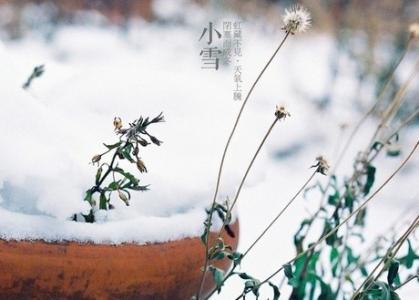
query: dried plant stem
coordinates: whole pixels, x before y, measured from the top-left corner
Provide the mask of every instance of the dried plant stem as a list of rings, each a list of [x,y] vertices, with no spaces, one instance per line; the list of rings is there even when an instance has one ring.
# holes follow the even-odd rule
[[[279,268],[262,282],[262,284],[267,282],[281,271],[283,270],[285,264],[290,264],[299,258],[311,251],[317,246],[330,236],[336,232],[339,228],[345,224],[354,216],[361,210],[381,191],[395,176],[406,164],[413,155],[417,149],[419,145],[419,139],[409,154],[402,162],[396,170],[383,182],[371,196],[367,199],[355,210],[350,214],[340,223],[335,227],[327,234],[321,237],[318,241],[314,243],[304,251],[300,253],[296,256],[288,261]]]
[[[380,123],[377,128],[372,137],[367,149],[370,149],[373,145],[378,135],[382,129],[388,126],[388,125],[399,109],[404,100],[404,95],[405,95],[410,84],[413,80],[417,73],[419,69],[419,59],[417,59],[414,68],[406,81],[400,88],[382,116]]]
[[[388,249],[386,253],[379,262],[370,273],[369,275],[358,288],[354,293],[351,298],[351,299],[355,299],[359,294],[361,291],[362,287],[368,283],[369,283],[367,287],[366,286],[366,290],[370,287],[373,282],[376,281],[383,271],[383,269],[378,273],[372,281],[371,280],[373,277],[375,273],[386,259],[392,259],[397,253],[401,246],[407,238],[419,224],[419,216],[418,214],[412,223],[401,237]]]
[[[398,286],[394,288],[394,291],[399,289],[401,288],[408,283],[413,280],[417,278],[419,278],[419,276],[417,275],[412,275],[414,276],[410,276],[406,281],[402,283]]]
[[[381,129],[387,125],[390,117],[397,112],[400,107],[401,103],[409,85],[413,79],[415,77],[419,67],[419,60],[418,58],[414,69],[405,83],[399,90],[395,96],[387,111],[387,117],[384,115],[380,123],[377,127],[364,153],[369,154],[373,144]],[[335,174],[336,170],[346,153],[346,151],[362,124],[375,109],[378,103],[378,99],[375,104],[363,117],[357,124],[346,143],[333,168],[330,174]],[[389,142],[400,130],[414,119],[419,113],[419,107],[386,139],[385,143]],[[316,219],[322,208],[326,199],[328,189],[331,185],[331,176],[330,176],[323,192],[319,207],[313,216],[312,220]],[[376,151],[372,157],[370,158],[368,162],[372,162],[381,151]],[[306,236],[307,236],[314,222],[311,222],[308,226]],[[355,174],[351,177],[351,181],[356,179],[361,174]],[[346,194],[346,193],[340,197],[339,202]],[[394,68],[392,75],[393,77],[395,69]],[[389,81],[388,79],[386,86],[387,86]]]
[[[243,253],[243,257],[247,255],[252,249],[260,240],[274,224],[282,215],[294,201],[303,190],[304,190],[314,177],[317,172],[317,170],[315,170],[307,180],[301,187],[297,192],[291,199],[283,208],[277,215],[263,231],[256,239],[247,250]]]
[[[400,56],[386,80],[375,102],[356,124],[345,143],[339,155],[336,160],[330,173],[329,179],[325,187],[324,192],[321,199],[319,208],[314,215],[313,219],[317,217],[320,212],[326,198],[327,192],[330,187],[331,183],[331,176],[335,174],[352,142],[361,127],[368,118],[376,109],[381,101],[384,94],[387,90],[394,77],[396,71],[405,57],[411,46],[414,39],[413,35],[410,35],[407,42],[404,50]],[[377,128],[376,132],[373,137],[372,141],[374,140],[380,129],[381,128]],[[311,230],[312,222],[307,229],[307,233]]]
[[[311,181],[314,177],[317,172],[317,168],[302,186],[286,205],[271,222],[258,237],[251,245],[243,254],[241,258],[242,261],[244,258],[266,233],[274,224],[298,196],[306,187]],[[227,274],[224,279],[223,282],[225,282],[233,273],[236,267],[235,265]],[[208,298],[215,293],[217,289],[216,288],[211,291],[211,292],[206,299],[210,299]]]
[[[399,216],[394,219],[395,221],[389,226],[384,230],[382,231],[383,233],[377,236],[374,240],[369,247],[367,247],[363,252],[362,250],[363,255],[361,258],[353,268],[347,269],[345,273],[349,274],[353,272],[359,268],[361,266],[367,263],[369,255],[373,252],[374,248],[383,236],[384,238],[384,233],[385,233],[390,231],[395,232],[397,227],[404,226],[401,224],[406,224],[407,220],[401,223],[398,221],[407,215],[409,214],[409,212],[416,206],[413,204],[411,204],[403,210],[403,211]]]
[[[218,194],[220,185],[223,168],[227,152],[233,137],[242,114],[247,103],[254,89],[261,78],[289,36],[291,34],[287,31],[282,40],[270,58],[261,71],[252,85],[243,102],[240,109],[224,149],[223,152],[218,171],[215,190],[210,210],[209,217],[209,221],[206,227],[206,231],[209,232],[210,231],[212,216],[213,216],[214,208]],[[196,298],[199,300],[201,295],[204,284],[206,271],[208,266],[208,254],[209,250],[208,239],[208,235],[205,242],[205,261],[201,279],[198,293]]]
[[[237,191],[229,209],[227,213],[227,215],[231,215],[231,213],[239,197],[245,182],[250,171],[254,163],[267,139],[271,133],[273,129],[279,120],[279,118],[275,116],[274,120],[265,134],[257,149],[250,162],[240,183]],[[224,221],[222,226],[219,232],[218,236],[220,236],[223,229],[225,225],[227,225],[229,221],[227,217]]]
[[[334,174],[339,166],[349,147],[357,133],[363,124],[368,118],[375,110],[378,106],[381,101],[384,94],[387,90],[394,77],[396,71],[406,55],[410,48],[412,40],[414,39],[413,36],[409,36],[406,46],[404,50],[400,56],[386,80],[382,88],[379,93],[375,102],[356,124],[354,128],[348,138],[344,146],[335,163],[332,171],[330,174]]]
[[[407,125],[419,115],[419,108],[418,108],[404,120],[390,136],[389,134],[389,138],[386,140],[391,140],[395,135],[399,133],[399,131]]]
[[[417,215],[415,219],[412,223],[409,228],[399,241],[397,246],[396,246],[395,250],[390,253],[390,258],[393,259],[396,255],[405,241],[406,241],[410,234],[418,227],[419,223],[419,215]],[[380,277],[384,270],[384,268],[382,268],[379,273],[378,273],[374,279],[375,282],[379,277]]]

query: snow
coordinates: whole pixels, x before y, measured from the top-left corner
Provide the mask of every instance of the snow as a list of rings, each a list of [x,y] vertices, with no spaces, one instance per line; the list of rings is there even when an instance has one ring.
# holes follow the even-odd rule
[[[100,243],[135,243],[158,242],[200,235],[205,214],[204,209],[211,202],[220,156],[240,105],[232,99],[233,81],[232,69],[224,67],[218,71],[202,70],[199,57],[200,45],[197,40],[209,17],[199,10],[184,26],[166,26],[153,23],[133,22],[125,33],[111,26],[71,25],[59,27],[50,39],[44,40],[35,32],[30,32],[20,41],[4,41],[0,46],[0,120],[1,152],[0,161],[0,236],[4,239],[43,239],[49,241],[71,240]],[[245,249],[311,174],[310,166],[318,154],[324,154],[333,163],[339,139],[347,137],[350,129],[342,134],[339,129],[341,122],[352,126],[362,115],[353,109],[352,97],[357,94],[353,67],[348,59],[341,61],[346,72],[338,79],[338,88],[332,93],[336,100],[329,109],[320,111],[314,99],[322,97],[329,88],[328,64],[335,45],[330,37],[319,32],[290,38],[257,87],[244,114],[227,156],[219,199],[232,198],[247,165],[272,120],[276,104],[284,104],[293,116],[277,125],[251,171],[239,201],[238,211],[241,221],[240,249]],[[102,143],[115,142],[112,123],[114,117],[119,115],[125,123],[141,116],[154,116],[163,111],[167,121],[149,130],[164,142],[161,147],[147,147],[141,155],[150,173],[140,176],[143,184],[151,184],[149,192],[134,194],[129,208],[114,198],[115,210],[99,213],[100,223],[94,224],[76,223],[67,219],[74,213],[85,212],[90,208],[82,201],[84,191],[91,187],[96,169],[89,162],[92,156],[103,151]],[[292,236],[303,217],[317,208],[317,199],[306,201],[300,197],[263,240],[249,255],[242,267],[258,278],[263,278],[293,255]],[[372,238],[408,205],[417,205],[418,191],[412,189],[417,181],[419,160],[416,154],[409,164],[370,206],[371,222],[367,228],[367,238]],[[243,70],[245,92],[283,35],[279,29],[270,33],[262,32],[250,22],[244,24]],[[402,158],[378,158],[377,184],[383,181],[397,166],[417,139],[419,131],[417,125],[401,134]],[[42,77],[35,80],[27,92],[21,86],[35,65],[45,64],[46,71]],[[370,119],[352,145],[365,145],[371,136],[376,122]],[[219,300],[236,296],[240,287],[235,281],[224,288]],[[348,174],[351,169],[351,159],[359,149],[351,146],[340,170]],[[366,108],[371,100],[370,95],[363,100]],[[182,15],[175,6],[171,14]],[[322,183],[327,179],[317,176]]]

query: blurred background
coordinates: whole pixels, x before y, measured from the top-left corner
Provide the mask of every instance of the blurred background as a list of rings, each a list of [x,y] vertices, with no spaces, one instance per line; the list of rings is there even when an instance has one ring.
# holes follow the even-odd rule
[[[89,185],[91,172],[86,163],[102,140],[113,137],[111,121],[116,114],[126,119],[137,118],[138,111],[149,116],[164,110],[168,122],[159,130],[165,144],[154,154],[145,154],[150,172],[145,179],[154,187],[133,205],[134,212],[156,216],[169,216],[194,207],[202,211],[209,203],[214,186],[217,165],[233,119],[241,103],[233,100],[234,64],[223,62],[218,70],[203,70],[201,65],[199,37],[211,21],[220,32],[225,21],[241,22],[242,40],[242,89],[245,93],[283,36],[282,14],[296,1],[240,0],[56,0],[0,0],[0,115],[3,121],[21,109],[3,109],[13,102],[7,87],[14,84],[18,90],[36,65],[45,64],[45,74],[35,80],[27,91],[48,114],[56,114],[55,118],[45,119],[45,125],[57,124],[40,143],[40,149],[60,158],[61,164],[51,164],[51,176],[40,176],[34,161],[41,157],[8,166],[8,154],[0,158],[0,179],[7,183],[0,190],[0,207],[13,211],[29,211],[64,218],[79,208],[77,193]],[[308,168],[319,153],[326,154],[332,165],[351,129],[375,101],[388,77],[404,52],[410,36],[409,25],[419,21],[419,2],[412,0],[309,0],[297,2],[312,12],[312,28],[306,33],[291,37],[258,86],[245,114],[230,151],[220,198],[232,196],[247,164],[267,127],[276,104],[286,104],[292,114],[267,144],[243,191],[238,210],[241,221],[241,247],[245,249],[303,182],[310,172]],[[317,198],[311,202],[300,199],[266,239],[243,264],[243,269],[261,279],[294,254],[292,239],[300,221],[317,208]],[[365,236],[371,241],[391,222],[407,220],[418,209],[419,191],[417,186],[419,159],[416,155],[397,181],[372,206]],[[342,176],[351,175],[353,159],[369,140],[383,110],[411,73],[418,59],[419,46],[417,37],[409,44],[409,48],[379,106],[355,139],[339,171]],[[396,168],[419,134],[419,117],[400,135],[398,145],[403,156],[394,158],[380,157],[377,161],[377,182],[381,182]],[[394,123],[395,127],[418,107],[419,83],[415,77],[405,95],[405,101]],[[17,174],[36,179],[36,193],[42,201],[31,198],[31,205],[27,204],[26,186]],[[75,192],[65,198],[60,207],[55,203],[56,195],[42,189],[54,185],[58,191],[67,189]],[[232,299],[242,287],[233,280],[216,299]],[[419,286],[415,283],[400,290],[401,299],[417,299]],[[6,153],[16,155],[16,149],[36,148],[25,139],[17,139],[22,144]],[[62,174],[75,178],[71,186],[66,182],[55,183]],[[20,133],[30,140],[43,134],[42,130],[26,133]],[[23,111],[16,121],[15,129],[26,122]],[[419,245],[415,235],[415,248]]]
[[[126,35],[133,28],[141,29],[151,24],[174,27],[201,26],[210,21],[215,22],[233,14],[236,20],[246,20],[248,25],[261,27],[264,32],[273,32],[282,26],[281,16],[283,9],[298,2],[287,0],[283,1],[265,0],[232,0],[228,1],[206,0],[183,0],[173,1],[151,0],[61,0],[57,1],[47,0],[20,0],[14,1],[0,0],[0,23],[2,39],[11,41],[22,39],[35,33],[47,41],[52,40],[62,26],[66,26],[70,24],[104,26],[111,26]],[[365,86],[373,82],[376,93],[382,86],[396,60],[403,50],[409,33],[406,29],[413,23],[418,21],[419,7],[417,0],[378,0],[374,1],[360,0],[349,1],[337,0],[298,1],[312,13],[313,29],[310,34],[326,34],[334,39],[335,49],[328,59],[329,75],[328,87],[334,87],[341,70],[340,58],[346,56],[355,63],[357,84],[356,89],[361,94]],[[329,105],[333,88],[329,88],[330,92],[317,99],[319,105]],[[360,109],[366,108],[361,97],[353,97],[354,105]],[[399,81],[392,82],[393,87],[387,98],[391,98],[398,87]],[[412,52],[417,51],[417,42],[412,47]],[[197,9],[205,14],[193,14]]]

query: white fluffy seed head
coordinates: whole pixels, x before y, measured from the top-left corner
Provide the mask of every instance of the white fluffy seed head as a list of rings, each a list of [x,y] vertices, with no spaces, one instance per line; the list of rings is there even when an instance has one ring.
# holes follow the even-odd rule
[[[303,7],[299,5],[294,5],[289,9],[285,9],[285,13],[283,16],[283,21],[284,25],[283,29],[288,33],[294,34],[297,33],[304,32],[310,28],[311,24],[311,19],[309,11]]]

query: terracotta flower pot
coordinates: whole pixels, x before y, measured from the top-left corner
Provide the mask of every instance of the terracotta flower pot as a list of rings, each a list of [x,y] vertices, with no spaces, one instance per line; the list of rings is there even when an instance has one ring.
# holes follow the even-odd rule
[[[204,247],[199,238],[197,237],[163,243],[142,245],[126,244],[121,245],[85,244],[75,242],[61,243],[49,243],[41,241],[10,241],[0,240],[0,299],[114,299],[155,299],[188,300],[197,290],[201,274],[200,269],[203,264],[204,252]],[[224,240],[236,249],[238,241],[239,226],[237,221],[232,227],[237,236],[233,239],[223,231]],[[225,270],[230,267],[230,262],[222,259],[217,266]],[[207,276],[206,293],[214,286],[211,276]],[[211,234],[213,240],[215,234]]]

